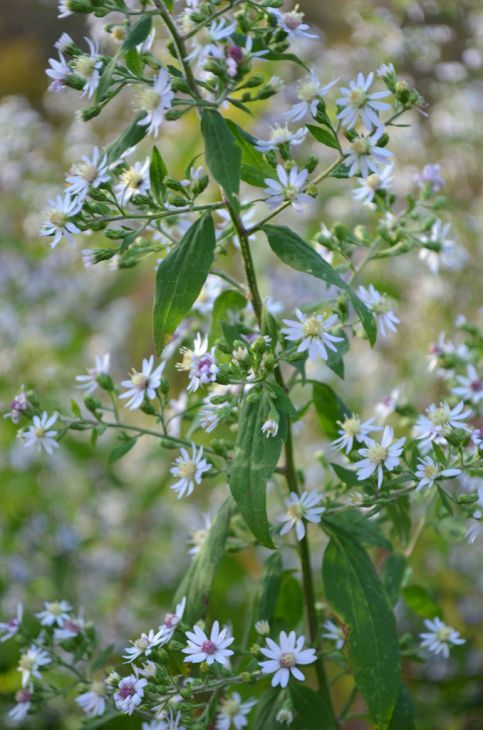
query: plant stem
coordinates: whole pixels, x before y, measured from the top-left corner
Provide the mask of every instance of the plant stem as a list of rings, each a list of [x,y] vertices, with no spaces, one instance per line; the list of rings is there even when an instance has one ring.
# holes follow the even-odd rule
[[[186,59],[188,54],[183,38],[179,33],[175,24],[169,12],[164,5],[163,0],[154,0],[154,3],[158,9],[163,20],[170,34],[177,51],[178,58],[183,68],[188,85],[192,94],[195,98],[199,99],[200,97],[196,81],[189,63]]]

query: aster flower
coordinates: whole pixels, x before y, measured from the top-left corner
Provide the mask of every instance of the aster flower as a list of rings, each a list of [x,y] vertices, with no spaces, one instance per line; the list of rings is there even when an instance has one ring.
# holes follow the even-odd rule
[[[390,95],[391,91],[387,90],[369,93],[369,90],[374,80],[374,75],[372,72],[366,77],[360,72],[355,79],[349,83],[349,87],[342,87],[340,89],[342,96],[336,100],[336,104],[343,109],[337,113],[337,118],[341,120],[342,125],[348,129],[352,129],[360,117],[364,125],[369,132],[375,127],[378,128],[381,124],[378,112],[391,109],[391,105],[381,101],[380,100]]]
[[[445,182],[441,175],[441,168],[439,164],[426,164],[420,173],[416,174],[415,181],[421,189],[422,188],[429,184],[432,193],[437,193],[445,186]]]
[[[275,149],[280,145],[296,146],[302,143],[305,139],[308,131],[306,127],[301,127],[295,131],[292,132],[286,123],[283,125],[281,124],[277,124],[272,127],[270,138],[269,140],[257,140],[255,145],[256,149],[262,152],[266,152]]]
[[[192,455],[190,456],[185,448],[180,449],[181,456],[177,457],[172,468],[170,470],[171,474],[179,478],[175,484],[171,485],[171,489],[177,493],[178,499],[189,496],[193,493],[195,484],[200,485],[205,472],[209,471],[210,467],[208,463],[203,457],[203,448],[201,445],[198,450],[193,442],[192,444]]]
[[[47,652],[39,647],[32,646],[21,654],[17,670],[21,673],[22,688],[25,688],[29,685],[32,678],[41,679],[41,668],[50,664],[52,660]]]
[[[459,385],[451,389],[452,393],[461,397],[463,400],[468,401],[477,406],[483,399],[483,383],[474,366],[470,364],[467,367],[467,376],[457,375],[456,380],[458,381]]]
[[[316,39],[318,36],[309,32],[310,26],[303,22],[304,16],[305,14],[299,10],[299,5],[297,4],[293,10],[288,12],[281,12],[280,10],[273,8],[267,8],[268,12],[274,15],[277,19],[279,27],[287,34],[290,40],[294,40],[298,38],[311,39]]]
[[[149,359],[143,359],[141,373],[133,369],[129,380],[121,381],[121,386],[128,390],[120,395],[120,399],[129,399],[126,404],[130,410],[134,410],[140,407],[143,403],[145,397],[151,400],[156,399],[156,390],[160,387],[162,374],[165,366],[165,362],[160,363],[154,370],[154,355],[151,355]]]
[[[451,646],[461,645],[465,643],[465,640],[461,638],[459,632],[447,625],[438,617],[431,620],[424,621],[426,627],[430,631],[419,634],[422,640],[421,647],[426,648],[432,653],[437,655],[442,654],[444,658],[448,658]]]
[[[382,400],[376,404],[374,410],[378,421],[384,422],[388,416],[396,410],[401,398],[401,389],[396,386],[388,395],[384,396]]]
[[[62,19],[69,16],[73,14],[74,11],[71,8],[71,0],[59,0],[58,7],[58,19]]]
[[[258,701],[253,699],[242,701],[240,694],[234,691],[230,696],[221,700],[219,707],[219,711],[216,717],[216,730],[229,730],[233,727],[236,730],[240,730],[248,725],[247,716]]]
[[[264,423],[261,428],[262,433],[268,438],[270,437],[274,437],[277,435],[279,427],[278,421],[271,417],[268,417]]]
[[[46,69],[45,73],[51,80],[48,89],[52,92],[56,93],[65,88],[65,82],[67,78],[72,72],[63,55],[59,52],[59,60],[50,58],[48,62],[50,67]]]
[[[333,80],[329,84],[322,86],[320,81],[316,74],[312,71],[299,85],[297,91],[297,97],[300,101],[292,106],[290,110],[285,114],[289,121],[298,121],[302,119],[310,113],[312,117],[316,117],[319,100],[324,97],[333,86],[337,83],[338,79]]]
[[[237,24],[237,22],[227,23],[225,19],[219,19],[213,21],[209,26],[205,26],[192,38],[192,49],[187,58],[188,61],[192,61],[201,66],[209,56],[219,58],[223,55],[223,51],[219,43],[230,37],[235,32]]]
[[[390,308],[390,304],[387,296],[378,292],[371,283],[368,288],[360,286],[358,290],[359,297],[370,310],[375,317],[379,333],[382,337],[386,337],[386,329],[396,333],[400,320]]]
[[[181,622],[186,606],[186,597],[185,595],[177,605],[174,613],[167,613],[163,621],[160,625],[159,628],[163,635],[164,640],[166,643],[170,641],[174,634],[177,626]]]
[[[376,472],[377,474],[377,485],[380,489],[383,479],[383,470],[385,469],[390,472],[400,463],[400,456],[403,450],[403,446],[406,440],[406,437],[394,440],[394,433],[392,427],[386,426],[383,433],[380,444],[369,437],[366,442],[367,448],[360,449],[359,454],[365,458],[355,463],[358,481],[363,481]]]
[[[87,369],[87,375],[79,375],[75,378],[79,385],[78,387],[83,390],[88,395],[92,394],[97,388],[98,384],[97,378],[102,375],[109,375],[110,359],[110,353],[103,354],[105,355],[95,357],[95,367]]]
[[[75,700],[86,716],[90,718],[98,717],[104,714],[106,707],[106,703],[104,693],[105,690],[103,682],[96,682],[91,685],[89,690],[79,695]]]
[[[212,347],[208,352],[208,338],[198,333],[195,339],[193,350],[183,347],[180,351],[183,356],[182,362],[176,365],[177,369],[185,371],[189,371],[189,381],[188,392],[195,392],[201,386],[215,381],[219,369],[216,364],[216,348]]]
[[[261,636],[267,636],[270,632],[270,625],[268,621],[264,620],[260,620],[255,623],[254,627],[257,633]]]
[[[371,206],[377,191],[388,189],[392,180],[393,166],[392,164],[388,164],[379,171],[371,174],[364,178],[360,179],[358,187],[352,191],[353,198],[370,207]]]
[[[321,358],[326,361],[329,356],[327,349],[337,352],[337,349],[334,343],[343,341],[342,337],[331,334],[330,330],[335,327],[338,320],[336,315],[327,316],[323,314],[319,315],[314,314],[306,316],[298,308],[294,310],[299,322],[292,320],[283,320],[286,327],[281,330],[286,335],[287,340],[300,343],[297,349],[298,353],[308,351],[309,359],[314,362]]]
[[[173,708],[169,708],[169,712],[162,710],[160,715],[161,719],[159,722],[154,721],[148,725],[147,723],[143,723],[142,730],[187,730],[186,726],[181,724],[182,720],[181,712],[176,712]],[[171,703],[175,701],[175,697],[171,697]],[[180,700],[182,697],[177,696]]]
[[[212,627],[210,637],[198,626],[194,626],[192,631],[186,631],[186,636],[188,641],[186,647],[181,650],[187,655],[184,660],[185,662],[198,663],[205,662],[209,665],[217,662],[229,668],[229,657],[235,652],[227,648],[233,643],[234,638],[230,636],[226,627],[220,631],[219,622],[215,621]]]
[[[293,723],[294,717],[292,711],[287,707],[282,707],[277,713],[275,718],[278,723],[283,724],[289,726]]]
[[[58,39],[54,44],[54,47],[58,50],[59,54],[63,54],[70,47],[75,45],[73,40],[71,36],[67,33],[63,32]]]
[[[23,614],[23,607],[21,603],[18,602],[15,616],[9,617],[6,622],[0,622],[0,642],[4,642],[8,640],[17,634],[20,628],[22,622]]]
[[[141,656],[149,656],[155,647],[162,645],[166,642],[163,631],[160,630],[156,633],[152,628],[147,635],[144,631],[139,638],[131,643],[132,647],[126,648],[122,658],[127,659],[127,662],[132,662],[136,660]]]
[[[136,161],[133,166],[129,167],[122,172],[120,176],[120,181],[114,188],[118,201],[123,205],[127,203],[134,195],[144,195],[150,190],[150,179],[149,174],[150,160],[148,156],[144,162]]]
[[[54,629],[54,641],[60,641],[68,640],[78,636],[82,633],[85,623],[82,616],[78,616],[74,618],[70,617],[62,622],[61,626]]]
[[[377,77],[382,78],[389,76],[395,76],[395,66],[391,63],[384,63],[379,65],[377,69]]]
[[[464,410],[464,402],[460,401],[457,405],[452,408],[445,402],[440,403],[439,406],[432,404],[426,409],[426,415],[419,416],[414,427],[414,437],[420,441],[420,448],[423,454],[426,454],[431,448],[433,442],[439,445],[446,445],[447,441],[446,437],[450,434],[452,429],[459,429],[470,432],[471,428],[463,421],[472,415],[470,410]]]
[[[203,527],[191,531],[189,543],[191,546],[188,552],[193,557],[197,555],[205,541],[212,524],[211,516],[206,512],[203,516]]]
[[[43,237],[53,237],[51,244],[51,248],[55,248],[64,236],[70,243],[74,243],[73,234],[78,234],[82,231],[69,219],[79,213],[82,203],[78,198],[72,198],[70,193],[66,192],[64,196],[60,195],[49,201],[49,208],[45,214],[45,220],[40,229],[39,235]]]
[[[65,190],[73,196],[77,196],[80,200],[84,200],[91,188],[96,189],[102,184],[110,180],[109,169],[109,165],[106,153],[102,155],[97,145],[93,150],[92,157],[84,155],[80,163],[75,166],[73,172],[67,176],[67,182],[70,183]]]
[[[281,535],[287,534],[291,529],[295,529],[297,540],[299,541],[303,539],[305,535],[305,521],[317,524],[321,522],[321,514],[325,511],[324,507],[319,505],[322,499],[321,494],[316,491],[309,492],[305,491],[300,496],[293,491],[285,501],[287,508],[287,512],[278,518],[279,522],[284,523],[280,531]]]
[[[62,626],[65,620],[69,618],[72,607],[67,601],[62,600],[59,602],[45,602],[43,611],[36,613],[37,619],[38,617],[42,625],[50,627],[55,626]]]
[[[148,127],[147,133],[157,137],[159,132],[159,129],[164,120],[166,111],[171,108],[174,95],[172,89],[170,77],[166,69],[162,68],[157,76],[154,78],[152,87],[144,87],[141,92],[139,98],[139,107],[141,111],[146,112],[146,114],[137,124]]]
[[[295,631],[291,631],[288,635],[283,630],[280,634],[278,643],[267,637],[266,641],[268,648],[261,648],[260,651],[269,660],[258,662],[263,674],[274,674],[272,681],[272,686],[275,687],[279,685],[284,689],[287,685],[291,675],[302,682],[305,678],[302,672],[298,669],[297,665],[307,665],[315,662],[317,658],[314,649],[302,649],[305,642],[305,637],[301,636],[297,637]]]
[[[420,480],[417,487],[417,491],[425,487],[432,487],[437,479],[446,477],[447,478],[452,478],[461,474],[461,470],[453,468],[442,469],[431,457],[427,456],[424,458],[418,458],[418,466],[415,473],[417,478]]]
[[[307,194],[303,192],[306,185],[308,174],[307,170],[298,170],[297,166],[292,167],[288,173],[282,165],[278,163],[277,168],[278,181],[268,177],[264,181],[268,186],[263,192],[268,196],[265,202],[271,208],[275,208],[285,202],[289,202],[296,211],[300,213],[303,212],[303,204],[311,202],[312,198]]]
[[[99,48],[97,42],[85,36],[85,40],[89,48],[89,54],[81,54],[76,57],[73,64],[73,69],[76,75],[84,80],[84,86],[82,96],[87,96],[88,99],[91,99],[96,91],[99,84],[102,66],[102,60],[99,54]]]
[[[15,697],[16,705],[8,712],[8,716],[14,723],[19,723],[26,719],[32,705],[33,691],[32,687],[30,686],[16,692]]]
[[[386,164],[388,159],[394,154],[387,149],[376,145],[383,133],[383,128],[379,127],[371,135],[359,135],[351,142],[351,150],[345,159],[345,163],[349,168],[349,175],[352,176],[361,173],[363,177],[367,177],[371,173],[378,173],[380,166]]]
[[[130,675],[120,680],[117,691],[114,695],[114,701],[118,710],[124,714],[131,715],[138,708],[142,701],[144,696],[144,688],[148,683],[146,679],[142,678],[140,679],[133,675]]]
[[[354,414],[346,417],[343,422],[337,420],[337,423],[340,427],[338,433],[341,435],[331,443],[338,450],[345,450],[348,455],[354,446],[354,441],[361,443],[367,442],[367,438],[370,433],[382,430],[380,426],[374,425],[374,417],[364,422],[363,423],[358,415]]]
[[[50,416],[44,411],[41,416],[33,415],[33,423],[29,428],[20,432],[21,437],[24,442],[25,447],[35,447],[39,453],[43,450],[49,454],[53,454],[53,449],[59,447],[59,444],[55,438],[58,432],[51,429],[57,420],[57,413]]]
[[[10,405],[10,412],[3,415],[4,419],[11,419],[12,423],[17,424],[19,423],[22,412],[23,414],[28,408],[28,402],[27,397],[24,390],[24,386],[22,385],[21,390],[13,399]]]
[[[341,650],[345,643],[345,636],[342,628],[338,626],[333,622],[327,619],[322,626],[326,630],[322,633],[322,637],[330,641],[335,642],[335,647],[337,650]]]
[[[428,236],[425,234],[419,237],[423,247],[420,249],[419,254],[420,259],[425,262],[432,273],[437,274],[440,268],[456,271],[461,269],[467,259],[467,252],[455,241],[449,237],[451,228],[451,224],[444,224],[439,218],[433,225]]]
[[[478,428],[473,431],[471,435],[471,439],[472,443],[477,447],[475,448],[481,448],[483,445],[483,428]]]

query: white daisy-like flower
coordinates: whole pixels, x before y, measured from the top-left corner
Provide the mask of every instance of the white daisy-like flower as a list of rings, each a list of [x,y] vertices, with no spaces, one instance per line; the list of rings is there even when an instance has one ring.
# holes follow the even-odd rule
[[[85,40],[89,48],[89,54],[81,54],[76,57],[73,64],[73,69],[76,75],[84,80],[84,86],[82,96],[87,96],[88,99],[91,99],[96,91],[99,84],[102,66],[102,60],[99,54],[99,48],[97,42],[85,36]]]
[[[162,645],[166,642],[163,631],[160,630],[156,633],[152,628],[147,635],[144,631],[139,638],[131,642],[132,646],[125,649],[125,652],[122,657],[126,659],[128,663],[133,662],[141,656],[149,656],[155,647]]]
[[[369,93],[370,88],[374,81],[374,73],[371,72],[366,78],[362,73],[358,74],[355,80],[349,81],[349,87],[341,87],[340,91],[342,96],[336,100],[336,104],[343,109],[337,113],[337,118],[341,120],[342,125],[348,129],[352,129],[360,117],[368,132],[374,127],[378,128],[381,124],[379,117],[379,112],[391,109],[391,105],[380,100],[388,96],[392,93],[387,89],[382,91]]]
[[[24,386],[22,384],[20,393],[15,396],[11,402],[10,407],[10,412],[6,413],[3,417],[5,419],[10,419],[14,424],[18,424],[20,420],[21,414],[26,412],[28,408],[28,401],[27,396],[25,392]]]
[[[171,485],[171,489],[176,493],[178,499],[189,496],[193,493],[195,484],[200,485],[205,472],[209,471],[210,467],[208,463],[203,457],[203,447],[201,446],[197,449],[196,445],[192,442],[192,455],[190,456],[188,452],[184,447],[180,449],[181,456],[177,457],[170,471],[173,476],[179,477],[178,481]]]
[[[270,632],[270,625],[268,621],[266,620],[260,620],[255,623],[254,627],[257,633],[261,636],[268,636]]]
[[[103,354],[105,355],[95,357],[95,367],[87,369],[87,375],[79,375],[75,378],[79,385],[78,387],[83,390],[89,395],[93,393],[97,389],[98,385],[97,378],[102,375],[108,375],[110,366],[110,353]]]
[[[451,627],[446,625],[438,616],[433,619],[424,621],[426,627],[429,631],[420,634],[421,640],[421,647],[426,648],[432,653],[437,655],[442,654],[444,658],[449,658],[450,648],[453,646],[465,644],[465,639],[462,639],[458,631]]]
[[[370,310],[375,317],[379,334],[383,337],[387,337],[387,330],[393,332],[397,332],[397,326],[400,322],[399,318],[395,315],[391,308],[391,305],[386,295],[379,293],[371,283],[368,288],[360,286],[358,290],[359,297]]]
[[[323,625],[323,628],[326,630],[322,633],[322,637],[326,639],[335,643],[335,647],[337,650],[341,650],[345,643],[345,636],[342,628],[330,620],[326,620]]]
[[[15,615],[8,618],[6,622],[0,622],[0,642],[4,642],[8,640],[17,634],[21,626],[22,621],[23,617],[23,607],[21,603],[18,602]]]
[[[421,189],[422,188],[429,184],[432,192],[437,193],[445,186],[445,182],[441,175],[441,168],[439,164],[427,164],[423,167],[422,171],[415,176],[415,181]]]
[[[474,445],[478,448],[479,448],[483,447],[483,426],[482,428],[478,428],[473,431],[471,435],[471,440]]]
[[[210,514],[206,513],[203,516],[203,527],[198,528],[191,531],[189,542],[191,546],[188,552],[193,557],[197,555],[205,541],[212,524],[212,519]]]
[[[26,719],[27,716],[32,705],[33,692],[32,687],[27,687],[16,692],[15,697],[16,705],[8,712],[8,716],[14,723],[19,723]]]
[[[54,629],[54,641],[62,641],[74,638],[80,635],[84,629],[85,623],[82,616],[78,616],[74,618],[70,617],[62,622],[61,626]]]
[[[381,442],[377,442],[369,437],[366,442],[367,447],[359,450],[359,454],[365,458],[355,463],[358,481],[363,481],[376,472],[377,474],[377,485],[380,489],[383,478],[383,470],[385,469],[390,472],[394,470],[400,463],[400,458],[406,438],[403,437],[394,441],[394,433],[392,427],[386,426],[382,435]]]
[[[48,653],[44,650],[35,646],[32,646],[21,654],[17,669],[21,674],[22,687],[24,688],[28,686],[32,678],[41,679],[41,668],[49,665],[52,661]]]
[[[269,140],[257,140],[255,147],[262,152],[266,152],[275,149],[280,145],[287,144],[291,146],[295,146],[301,144],[305,139],[308,131],[306,127],[301,127],[295,131],[291,131],[286,123],[284,124],[277,124],[272,127],[270,138]]]
[[[309,32],[310,26],[303,22],[305,14],[299,10],[299,5],[297,4],[293,10],[288,12],[283,12],[275,8],[267,8],[268,12],[276,16],[280,28],[287,33],[289,38],[293,40],[297,38],[312,39],[318,38],[317,35]]]
[[[104,694],[105,690],[104,684],[101,682],[96,682],[91,685],[89,690],[79,695],[75,700],[87,717],[92,718],[101,716],[104,714],[106,707],[106,703]]]
[[[61,19],[65,18],[73,14],[74,11],[71,8],[71,0],[59,0],[58,5],[58,18]]]
[[[274,418],[270,417],[266,419],[266,420],[261,427],[261,431],[267,438],[276,436],[278,432],[279,428],[279,423]]]
[[[148,87],[143,87],[138,99],[138,104],[141,111],[146,112],[146,115],[137,123],[141,126],[148,126],[147,133],[157,137],[159,132],[159,129],[165,118],[165,112],[171,108],[174,97],[170,76],[166,69],[162,68],[157,76],[153,79],[153,85]]]
[[[199,387],[215,381],[219,369],[216,363],[216,347],[208,348],[208,337],[202,337],[201,333],[197,333],[194,344],[193,350],[184,347],[179,350],[183,356],[182,362],[176,365],[177,369],[189,372],[189,381],[188,392],[195,392]]]
[[[229,657],[235,652],[227,648],[233,643],[234,637],[230,636],[227,626],[220,631],[219,621],[214,621],[209,637],[200,627],[195,625],[192,631],[186,631],[187,642],[187,646],[181,650],[187,655],[184,660],[186,662],[197,663],[206,662],[209,666],[215,662],[229,668]]]
[[[297,166],[292,167],[288,173],[282,165],[278,163],[277,168],[278,181],[268,177],[264,181],[267,186],[263,192],[268,196],[265,201],[270,208],[275,208],[285,202],[290,202],[291,206],[299,213],[303,212],[303,204],[311,202],[312,198],[303,191],[306,186],[308,174],[307,170],[298,170]]]
[[[268,648],[261,648],[260,651],[269,660],[258,662],[263,674],[274,674],[272,681],[272,686],[275,687],[279,685],[284,689],[287,685],[291,675],[302,682],[305,678],[297,665],[307,665],[316,661],[317,657],[314,648],[303,649],[305,638],[304,636],[297,637],[295,631],[292,631],[287,635],[285,631],[281,631],[279,637],[279,644],[267,637],[266,641]]]
[[[470,364],[467,367],[467,376],[457,375],[456,380],[458,381],[459,385],[452,388],[451,391],[453,394],[458,395],[466,401],[470,401],[472,404],[477,405],[483,400],[483,383],[474,366]]]
[[[72,606],[67,601],[61,600],[62,601],[49,602],[45,602],[43,611],[36,613],[36,616],[40,621],[43,626],[62,626],[64,622],[70,617],[70,613],[72,610]]]
[[[136,161],[133,166],[129,167],[122,172],[120,176],[120,181],[114,188],[118,201],[123,205],[129,201],[134,195],[144,195],[150,190],[150,178],[149,174],[150,160],[148,156],[144,162]]]
[[[66,192],[64,196],[60,195],[49,201],[49,207],[45,214],[45,220],[41,227],[39,234],[42,237],[54,237],[50,244],[51,248],[55,248],[64,236],[70,243],[74,243],[73,235],[81,233],[80,229],[69,219],[79,213],[82,206],[82,201],[77,198],[72,198],[70,193]]]
[[[296,536],[298,541],[302,540],[305,535],[305,523],[306,521],[316,524],[320,523],[322,514],[326,509],[320,505],[323,496],[315,490],[309,492],[305,491],[300,495],[293,492],[285,499],[285,503],[287,510],[284,514],[278,517],[278,521],[284,524],[280,531],[281,535],[287,534],[291,529],[295,529]]]
[[[338,450],[345,450],[348,455],[354,446],[354,441],[361,443],[365,443],[369,434],[375,432],[382,430],[383,428],[374,424],[374,417],[364,422],[363,423],[358,415],[353,414],[344,418],[344,421],[336,421],[340,427],[337,432],[341,435],[331,443]]]
[[[360,171],[363,177],[367,177],[371,172],[377,174],[381,165],[387,164],[389,158],[394,154],[384,147],[377,146],[377,143],[383,133],[383,128],[379,127],[371,135],[359,135],[352,141],[350,151],[345,159],[345,163],[349,168],[349,176],[357,175]]]
[[[418,466],[415,473],[417,478],[420,480],[417,487],[417,491],[425,487],[432,487],[437,479],[444,478],[452,478],[461,474],[461,470],[456,468],[441,469],[441,466],[434,462],[432,458],[428,456],[418,459]]]
[[[283,724],[289,726],[293,723],[294,717],[292,711],[287,707],[282,707],[277,713],[275,718],[278,723]]]
[[[236,730],[240,730],[248,725],[247,717],[251,710],[258,702],[254,699],[249,699],[243,702],[239,693],[234,692],[229,696],[220,701],[219,711],[216,717],[216,730],[229,730],[233,727]]]
[[[423,245],[419,252],[420,259],[425,262],[432,273],[437,274],[441,268],[456,271],[460,270],[465,263],[468,257],[467,251],[455,241],[449,237],[451,228],[451,224],[444,224],[439,218],[433,225],[429,234],[420,236],[420,240]]]
[[[132,411],[140,407],[146,397],[150,400],[156,399],[156,390],[160,387],[162,375],[166,362],[161,362],[153,371],[154,365],[154,355],[151,355],[148,359],[144,358],[142,362],[142,368],[141,373],[133,369],[130,378],[121,382],[121,386],[128,390],[120,395],[120,399],[129,399],[125,405]]]
[[[57,420],[57,413],[50,416],[44,411],[41,416],[33,415],[33,421],[31,426],[20,433],[21,438],[24,442],[25,447],[35,447],[39,453],[43,450],[49,454],[53,454],[53,449],[59,447],[59,444],[55,438],[58,432],[51,429]]]
[[[298,121],[302,119],[310,113],[312,117],[316,117],[319,100],[324,97],[333,86],[337,83],[338,79],[333,80],[328,84],[323,86],[314,71],[299,84],[297,91],[297,97],[300,101],[292,106],[290,110],[284,114],[291,121]]]
[[[72,72],[63,55],[59,52],[59,61],[50,57],[48,62],[50,67],[46,69],[45,73],[51,80],[48,89],[52,92],[56,93],[65,88],[65,82],[67,78]]]
[[[307,316],[297,308],[295,313],[299,321],[289,320],[282,320],[287,327],[281,328],[287,339],[287,340],[300,343],[297,349],[298,353],[308,351],[309,359],[315,363],[320,358],[327,360],[329,356],[328,349],[336,352],[337,349],[334,343],[343,341],[343,338],[332,334],[330,330],[334,328],[338,321],[337,315],[327,316],[323,314],[314,314]]]
[[[163,635],[165,643],[169,642],[173,636],[177,627],[181,621],[186,607],[186,597],[185,595],[177,605],[174,613],[167,613],[163,621],[160,625],[159,628]]]
[[[72,195],[84,200],[88,193],[90,188],[96,189],[102,184],[110,180],[109,169],[109,165],[106,153],[102,154],[97,145],[93,150],[92,157],[85,155],[82,158],[81,162],[74,166],[73,172],[67,176],[66,180],[69,184],[66,191]]]
[[[445,402],[441,402],[438,407],[433,403],[426,410],[426,415],[419,416],[415,424],[413,432],[415,438],[420,441],[420,448],[423,454],[426,454],[431,448],[433,442],[439,445],[446,445],[447,441],[446,437],[450,434],[452,429],[460,429],[468,432],[472,430],[464,421],[471,416],[471,410],[464,410],[464,402],[460,401],[457,405],[452,408]]]
[[[366,205],[371,206],[377,191],[389,189],[392,180],[393,166],[392,164],[388,164],[377,172],[371,174],[359,181],[359,186],[352,191],[353,198]]]
[[[376,72],[378,77],[383,78],[387,76],[395,75],[395,68],[393,64],[391,63],[384,63],[379,65]]]
[[[133,675],[130,675],[120,680],[117,691],[114,695],[114,701],[118,710],[124,714],[131,715],[138,708],[142,701],[144,696],[144,689],[148,683],[144,677],[140,679]]]
[[[237,22],[227,23],[225,19],[214,20],[209,26],[205,26],[192,38],[192,49],[187,58],[188,61],[192,61],[201,66],[209,56],[220,58],[223,54],[223,50],[219,43],[228,38],[236,31]]]
[[[73,40],[71,36],[67,33],[63,32],[58,39],[54,44],[54,46],[59,52],[59,54],[63,54],[68,48],[75,45]]]

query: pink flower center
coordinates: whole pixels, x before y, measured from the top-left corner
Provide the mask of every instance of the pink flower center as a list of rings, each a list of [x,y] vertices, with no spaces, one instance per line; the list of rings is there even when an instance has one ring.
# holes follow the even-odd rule
[[[170,629],[174,627],[178,622],[178,617],[174,614],[167,614],[164,620],[164,625],[168,628]]]
[[[479,380],[474,380],[470,382],[470,387],[473,392],[479,392],[482,388],[482,382]]]
[[[288,652],[281,655],[279,662],[281,667],[286,668],[291,668],[295,666],[296,664],[296,660],[294,655],[292,652]]]
[[[217,648],[215,644],[210,640],[207,640],[202,643],[201,647],[201,651],[207,654],[207,655],[211,655],[214,654]]]
[[[134,696],[136,693],[135,687],[131,684],[129,684],[119,688],[118,694],[121,699],[126,699],[126,698]]]

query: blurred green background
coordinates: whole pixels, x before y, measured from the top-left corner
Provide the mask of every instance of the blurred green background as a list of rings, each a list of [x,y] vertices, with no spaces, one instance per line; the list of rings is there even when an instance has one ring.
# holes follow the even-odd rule
[[[62,189],[66,169],[93,145],[112,140],[132,114],[131,103],[118,99],[98,118],[86,126],[73,115],[80,98],[73,92],[46,94],[45,68],[55,39],[65,30],[77,40],[95,33],[109,53],[111,46],[99,20],[88,26],[80,15],[58,22],[55,2],[44,0],[2,0],[0,10],[0,399],[4,412],[22,384],[35,387],[50,411],[80,397],[73,377],[92,365],[93,356],[110,350],[115,381],[151,352],[150,316],[155,260],[133,270],[112,271],[106,264],[84,270],[78,250],[64,244],[53,252],[36,235],[45,203]],[[374,2],[361,0],[326,3],[304,0],[299,4],[319,30],[324,42],[301,49],[324,80],[348,80],[359,70],[367,72],[388,61],[427,98],[427,117],[413,113],[410,128],[398,130],[392,143],[396,158],[395,190],[402,194],[410,190],[416,173],[425,162],[441,164],[455,238],[468,250],[468,260],[462,270],[433,276],[415,256],[375,266],[368,276],[397,300],[402,324],[398,335],[372,352],[363,344],[356,346],[342,390],[345,400],[369,414],[377,403],[396,387],[421,410],[445,390],[428,367],[428,350],[441,331],[457,339],[456,315],[481,324],[482,150],[481,120],[483,112],[483,7],[481,1]],[[65,440],[53,459],[38,458],[15,440],[15,428],[6,420],[0,426],[0,607],[3,615],[22,599],[30,610],[39,610],[44,599],[64,598],[85,609],[105,641],[122,648],[138,631],[157,625],[190,558],[188,552],[193,533],[204,528],[204,512],[213,514],[227,491],[223,482],[210,487],[209,493],[177,504],[168,490],[171,456],[145,440],[117,465],[106,466],[113,440],[106,436],[95,449],[81,436]],[[443,609],[444,617],[469,639],[457,660],[405,667],[405,676],[415,696],[421,730],[477,730],[483,727],[483,603],[483,541],[469,547],[464,540],[465,526],[449,517],[440,525],[430,525],[415,550],[412,581],[425,585]],[[214,600],[218,618],[239,624],[261,568],[263,553],[246,551],[226,557],[216,583]],[[371,214],[353,203],[347,184],[336,181],[325,186],[307,229],[314,233],[319,224],[370,222]],[[281,302],[285,312],[311,297],[304,279],[278,269],[262,245],[254,253],[263,273],[262,292]],[[159,143],[163,153],[178,174],[200,148],[190,117],[167,127]],[[18,683],[15,647],[3,643],[0,654],[0,706],[8,708]],[[324,477],[312,455],[325,447],[315,423],[308,424],[298,438],[298,448],[316,487]],[[36,728],[78,728],[80,716],[61,705],[47,709],[31,724]],[[402,631],[420,632],[422,620],[402,606],[397,610]],[[280,110],[262,108],[253,129],[263,137]],[[102,236],[93,234],[78,249],[102,244]],[[173,399],[185,381],[173,372]],[[140,727],[137,720],[116,721],[111,727]],[[367,725],[355,719],[346,730],[366,730]],[[299,70],[291,67],[286,70],[295,82]]]

